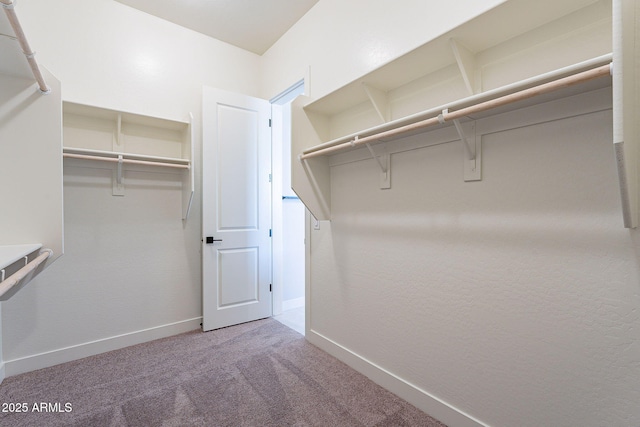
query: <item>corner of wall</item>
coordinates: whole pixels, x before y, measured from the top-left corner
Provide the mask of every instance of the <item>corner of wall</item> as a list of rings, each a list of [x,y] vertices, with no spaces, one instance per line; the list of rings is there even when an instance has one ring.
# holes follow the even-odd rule
[[[198,317],[181,321],[123,334],[46,352],[6,361],[2,360],[0,364],[0,378],[4,378],[6,372],[10,376],[16,375],[56,365],[126,347],[200,329],[202,318]]]
[[[431,416],[448,425],[462,427],[485,427],[485,424],[412,384],[326,337],[314,331],[308,326],[306,332],[306,340],[335,357],[381,386],[390,391]]]

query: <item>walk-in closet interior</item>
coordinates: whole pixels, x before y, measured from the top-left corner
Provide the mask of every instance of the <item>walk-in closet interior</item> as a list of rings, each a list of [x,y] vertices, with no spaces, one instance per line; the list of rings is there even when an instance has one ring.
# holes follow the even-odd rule
[[[636,0],[455,0],[317,0],[276,40],[256,53],[159,17],[163,1],[144,11],[144,1],[88,0],[0,0],[0,332],[0,379],[190,331],[215,329],[282,314],[290,306],[304,311],[304,339],[449,426],[640,426],[640,261],[639,208],[640,2]],[[179,19],[190,2],[170,1]],[[300,284],[294,292],[282,288],[291,277]]]

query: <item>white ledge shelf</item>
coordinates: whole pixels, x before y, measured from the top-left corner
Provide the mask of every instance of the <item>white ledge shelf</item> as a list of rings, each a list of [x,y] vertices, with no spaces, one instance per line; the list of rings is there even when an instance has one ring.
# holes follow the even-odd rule
[[[6,301],[14,295],[32,279],[42,268],[46,262],[53,254],[52,249],[42,249],[42,244],[31,244],[0,246],[0,279],[0,301]],[[39,254],[28,257],[38,250]]]
[[[38,243],[32,243],[34,244],[10,245],[0,246],[0,270],[2,270],[14,263],[24,258],[30,254],[42,248],[42,244]]]
[[[640,40],[633,17],[640,13],[640,4],[623,0],[602,1],[582,0],[554,1],[511,0],[499,5],[353,81],[317,99],[301,97],[294,101],[292,111],[292,187],[317,220],[331,220],[331,166],[338,155],[373,159],[379,166],[381,189],[391,188],[391,142],[395,139],[426,131],[426,127],[440,128],[450,122],[464,147],[464,181],[482,180],[481,143],[474,136],[476,122],[492,116],[605,88],[613,88],[613,144],[618,167],[624,226],[631,229],[637,227],[639,211],[638,152],[638,107],[634,101],[640,96],[639,74],[634,59],[640,56]],[[592,72],[596,76],[564,87],[575,75]],[[547,88],[558,82],[558,88],[536,95],[536,87]],[[533,96],[502,103],[506,99],[518,97],[519,93]],[[354,153],[340,154],[351,149]]]
[[[303,160],[318,156],[330,155],[357,147],[363,144],[392,140],[405,134],[423,130],[432,126],[443,125],[450,122],[459,127],[458,120],[467,118],[472,120],[501,111],[500,107],[513,108],[510,104],[516,104],[518,108],[547,101],[551,98],[559,98],[590,90],[603,85],[610,85],[610,81],[591,83],[593,81],[611,75],[612,55],[608,54],[603,56],[499,88],[456,101],[348,135],[306,149],[299,155],[299,159]],[[458,129],[462,141],[464,138],[462,132]]]
[[[75,161],[109,164],[113,172],[112,192],[113,196],[125,196],[125,172],[135,166],[161,168],[169,170],[181,170],[183,196],[182,205],[182,217],[185,221],[189,215],[195,188],[195,177],[193,165],[193,118],[190,114],[188,121],[178,121],[68,102],[63,103],[64,135],[63,157]]]

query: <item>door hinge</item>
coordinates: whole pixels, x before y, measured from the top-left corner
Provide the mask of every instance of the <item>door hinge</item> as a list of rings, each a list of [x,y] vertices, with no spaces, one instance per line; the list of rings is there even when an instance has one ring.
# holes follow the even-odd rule
[[[272,291],[272,284],[270,284],[270,288],[269,289],[271,293]]]
[[[272,229],[269,229],[269,237],[272,237]]]
[[[269,119],[268,125],[270,126],[268,127],[272,127],[272,119]]]
[[[268,178],[270,183],[272,182],[272,174],[269,174]]]

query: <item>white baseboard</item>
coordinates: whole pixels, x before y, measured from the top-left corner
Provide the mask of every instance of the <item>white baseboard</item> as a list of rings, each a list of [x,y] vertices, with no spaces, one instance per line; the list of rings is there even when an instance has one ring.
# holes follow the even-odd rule
[[[284,311],[296,308],[303,307],[305,304],[305,298],[304,296],[299,298],[282,301],[282,311]]]
[[[5,378],[6,374],[5,367],[5,365],[4,362],[0,363],[0,384],[2,383]]]
[[[308,341],[340,360],[352,368],[366,376],[373,381],[440,421],[451,427],[487,427],[487,425],[479,421],[405,380],[399,377],[324,336],[312,330],[308,330],[306,337]]]
[[[11,376],[55,365],[114,350],[190,331],[201,328],[202,317],[195,318],[160,326],[111,337],[51,351],[11,360],[5,361],[1,371],[3,375]]]

